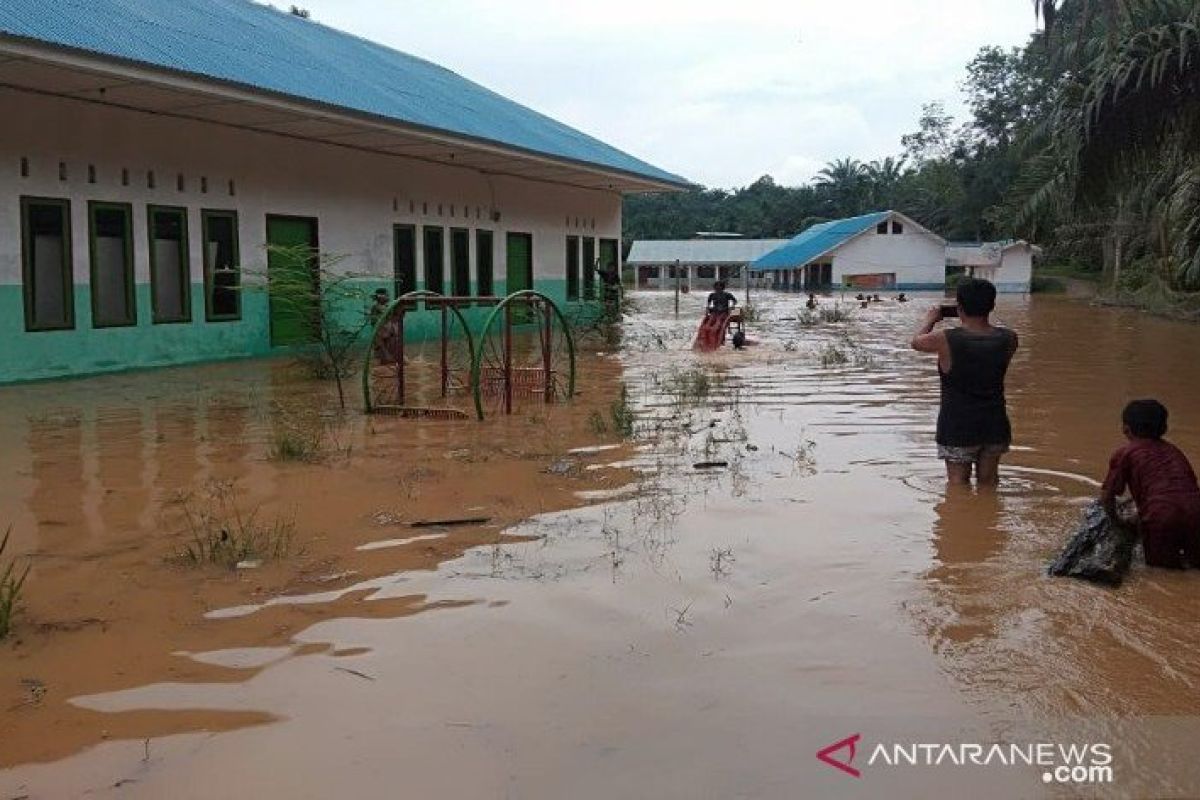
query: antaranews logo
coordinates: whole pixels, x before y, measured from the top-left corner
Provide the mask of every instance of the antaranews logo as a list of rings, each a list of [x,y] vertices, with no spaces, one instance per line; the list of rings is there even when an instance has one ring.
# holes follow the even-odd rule
[[[857,745],[861,738],[861,734],[855,734],[830,745],[818,751],[816,755],[819,760],[855,778],[861,778],[861,772],[852,766],[857,752]],[[844,750],[849,751],[844,760],[835,758],[834,754]]]
[[[1030,767],[1042,769],[1041,780],[1048,784],[1111,784],[1114,780],[1112,747],[1107,743],[943,743],[879,742],[872,747],[865,766],[886,768],[907,767],[943,768],[966,767]],[[818,761],[854,778],[863,778],[863,772],[854,765],[863,735],[856,733],[816,751]]]

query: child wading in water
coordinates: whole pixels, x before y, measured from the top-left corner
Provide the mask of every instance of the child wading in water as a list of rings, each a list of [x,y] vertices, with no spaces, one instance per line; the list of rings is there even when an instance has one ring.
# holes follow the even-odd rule
[[[1101,503],[1112,518],[1117,518],[1117,498],[1128,489],[1137,507],[1139,532],[1142,538],[1146,561],[1149,566],[1183,569],[1188,565],[1200,569],[1200,487],[1190,462],[1181,450],[1163,438],[1167,430],[1168,411],[1158,400],[1146,399],[1130,402],[1122,413],[1123,431],[1129,442],[1112,454],[1109,470],[1101,491]]]

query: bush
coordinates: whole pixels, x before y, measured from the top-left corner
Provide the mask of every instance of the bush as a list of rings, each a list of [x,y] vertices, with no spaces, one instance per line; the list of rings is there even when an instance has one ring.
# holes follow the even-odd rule
[[[1061,280],[1057,278],[1039,275],[1035,275],[1031,278],[1030,287],[1030,293],[1064,293],[1067,288],[1066,284]]]
[[[1120,273],[1116,288],[1119,293],[1137,293],[1146,286],[1154,274],[1154,265],[1152,260],[1147,258],[1138,260],[1128,264]]]

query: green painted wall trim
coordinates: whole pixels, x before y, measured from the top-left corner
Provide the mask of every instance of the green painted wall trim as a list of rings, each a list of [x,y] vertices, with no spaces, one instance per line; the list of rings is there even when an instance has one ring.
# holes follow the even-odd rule
[[[150,283],[136,286],[137,322],[136,326],[97,329],[92,327],[90,290],[85,284],[74,287],[75,325],[74,330],[25,332],[22,286],[0,283],[0,336],[5,345],[0,348],[0,384],[79,377],[103,373],[280,354],[286,348],[272,348],[269,339],[269,306],[266,291],[246,290],[242,297],[242,319],[234,321],[206,322],[203,284],[195,283],[191,289],[192,321],[183,323],[152,324]],[[537,279],[534,287],[558,303],[570,320],[586,319],[599,308],[595,301],[567,302],[565,279]],[[470,326],[478,328],[490,312],[490,306],[462,310]],[[392,280],[361,281],[366,294],[383,287],[392,293]],[[507,293],[505,281],[499,280],[494,290],[501,298]],[[346,308],[344,314],[356,316],[362,312],[356,308]]]

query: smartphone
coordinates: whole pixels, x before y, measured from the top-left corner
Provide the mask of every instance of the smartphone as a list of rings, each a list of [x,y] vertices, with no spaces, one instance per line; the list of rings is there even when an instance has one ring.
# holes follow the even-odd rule
[[[941,305],[940,309],[942,318],[957,318],[959,315],[957,305]]]

